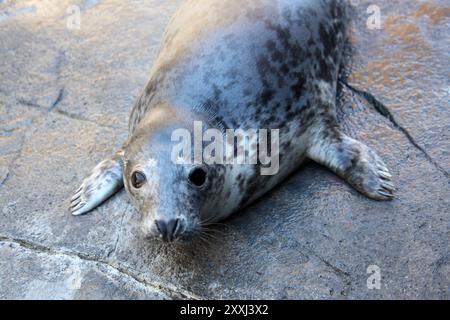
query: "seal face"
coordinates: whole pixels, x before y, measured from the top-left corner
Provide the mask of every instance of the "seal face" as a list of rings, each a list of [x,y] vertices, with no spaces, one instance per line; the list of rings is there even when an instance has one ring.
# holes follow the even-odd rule
[[[329,168],[366,196],[378,200],[392,199],[395,188],[388,170],[376,153],[366,145],[347,136],[340,131],[335,109],[339,73],[344,61],[344,45],[346,41],[348,19],[345,1],[336,0],[191,0],[185,2],[171,20],[147,84],[130,114],[128,141],[113,157],[100,163],[77,191],[72,200],[72,214],[79,215],[92,210],[124,186],[142,215],[142,229],[146,235],[169,241],[177,239],[189,240],[205,226],[223,219],[254,201],[290,175],[307,157]],[[195,122],[202,122],[203,130],[216,129],[224,138],[228,128],[277,130],[277,148],[270,148],[279,161],[276,174],[268,175],[261,174],[262,164],[210,163],[173,162],[173,132],[180,128],[195,136]],[[261,139],[250,139],[247,157],[261,150]],[[221,141],[225,148],[229,142],[225,139]]]

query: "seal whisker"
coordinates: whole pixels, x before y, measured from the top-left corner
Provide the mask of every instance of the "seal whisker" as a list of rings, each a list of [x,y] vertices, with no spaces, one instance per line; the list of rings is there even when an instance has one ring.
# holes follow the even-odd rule
[[[205,234],[202,234],[198,237],[197,238],[200,242],[201,243],[205,245],[210,246],[212,243],[210,239],[209,240]]]
[[[200,226],[204,227],[213,226],[229,226],[225,223],[215,222],[211,222],[205,221],[200,223]],[[213,221],[212,219],[208,221]]]
[[[225,234],[226,233],[222,230],[220,230],[216,228],[206,227],[202,227],[202,230],[205,231],[221,235]]]
[[[203,235],[208,237],[216,241],[219,241],[219,238],[213,234],[212,230],[205,229],[203,232]]]
[[[131,111],[129,119],[129,136],[126,143],[116,154],[97,165],[72,198],[71,209],[74,214],[81,214],[96,208],[124,186],[146,222],[143,231],[167,241],[191,240],[195,237],[208,244],[219,241],[229,226],[218,222],[250,204],[280,183],[309,158],[329,168],[366,196],[378,200],[390,200],[395,189],[388,169],[377,153],[363,143],[345,135],[340,126],[336,111],[340,74],[348,61],[345,57],[345,45],[349,40],[349,17],[345,1],[306,1],[264,0],[255,5],[253,1],[209,0],[193,7],[189,2],[181,7],[166,29],[165,37],[146,86]],[[251,158],[254,152],[259,157],[264,148],[276,170],[272,173],[256,163],[239,165],[214,160],[211,164],[204,160],[179,163],[173,160],[173,134],[183,132],[179,137],[196,137],[198,132],[206,134],[221,147],[228,145],[228,128],[236,134],[232,140],[234,158]],[[262,129],[269,133],[268,146],[260,140]],[[194,18],[197,22],[190,28],[182,27]],[[224,16],[217,8],[234,13]],[[175,155],[191,154],[192,147],[188,153],[182,150]],[[209,208],[210,212],[202,212],[197,208]],[[214,147],[214,155],[223,159],[223,154],[219,156]],[[193,32],[192,27],[197,31],[206,28],[205,32]],[[260,131],[254,136],[249,131]],[[240,22],[234,23],[237,16]]]

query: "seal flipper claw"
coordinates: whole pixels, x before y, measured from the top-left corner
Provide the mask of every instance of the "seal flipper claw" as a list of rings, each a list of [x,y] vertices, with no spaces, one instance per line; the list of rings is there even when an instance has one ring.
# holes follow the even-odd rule
[[[105,201],[123,187],[123,152],[122,149],[110,159],[104,160],[94,168],[90,176],[85,179],[82,184],[75,193],[71,200],[70,209],[71,213],[76,216],[84,214],[94,209]]]
[[[322,133],[313,140],[308,150],[308,154],[311,159],[327,167],[340,176],[361,193],[375,200],[390,200],[395,197],[394,193],[396,189],[392,181],[392,177],[384,163],[374,151],[364,144],[341,133],[336,134]]]

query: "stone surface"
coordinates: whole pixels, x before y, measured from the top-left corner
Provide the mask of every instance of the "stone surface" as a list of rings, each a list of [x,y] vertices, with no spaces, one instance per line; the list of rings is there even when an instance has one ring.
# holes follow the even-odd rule
[[[25,244],[3,241],[0,245],[0,268],[7,277],[2,276],[2,289],[0,293],[0,299],[43,299],[47,300],[64,299],[167,299],[167,295],[160,291],[147,286],[134,278],[107,264],[94,261],[88,261],[75,255],[56,252],[39,247],[29,247]]]
[[[188,246],[170,246],[142,239],[138,229],[138,215],[123,191],[91,214],[77,218],[70,216],[67,208],[70,196],[93,166],[116,149],[127,136],[127,114],[145,82],[165,26],[180,1],[87,1],[8,1],[0,1],[0,247],[0,299],[80,299],[267,298],[303,299],[450,298],[450,209],[449,188],[450,151],[449,74],[449,7],[447,1],[352,1],[356,12],[353,41],[356,50],[350,84],[371,93],[390,110],[398,127],[377,113],[368,101],[347,91],[340,113],[345,130],[374,148],[381,154],[392,171],[399,189],[398,198],[392,202],[375,202],[363,197],[331,173],[315,164],[308,164],[260,201],[229,219],[215,229],[208,240]],[[374,3],[381,9],[381,30],[367,29],[367,8]],[[368,290],[368,266],[378,265],[381,275],[381,290]],[[74,8],[77,4],[81,11],[81,29],[68,29]]]

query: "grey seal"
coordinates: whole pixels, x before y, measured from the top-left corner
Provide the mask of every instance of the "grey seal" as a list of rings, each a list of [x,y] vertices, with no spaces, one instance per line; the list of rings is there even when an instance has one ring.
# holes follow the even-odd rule
[[[336,114],[336,101],[340,73],[346,60],[344,54],[348,31],[349,16],[346,1],[332,0],[188,0],[179,9],[170,22],[148,81],[130,114],[128,140],[116,154],[100,163],[84,181],[72,199],[71,210],[74,215],[83,214],[95,208],[124,186],[142,216],[141,226],[145,235],[166,241],[189,240],[201,232],[202,227],[223,219],[253,202],[281,182],[306,160],[310,159],[330,169],[363,194],[375,200],[393,199],[395,190],[391,174],[375,151],[361,142],[345,135],[340,129]],[[171,161],[172,133],[180,127],[193,133],[195,121],[201,121],[206,128],[216,128],[222,132],[229,128],[262,128],[279,130],[279,171],[272,175],[262,175],[260,171],[261,164],[252,165],[220,164],[179,164]],[[258,150],[258,145],[253,145],[251,150]]]

